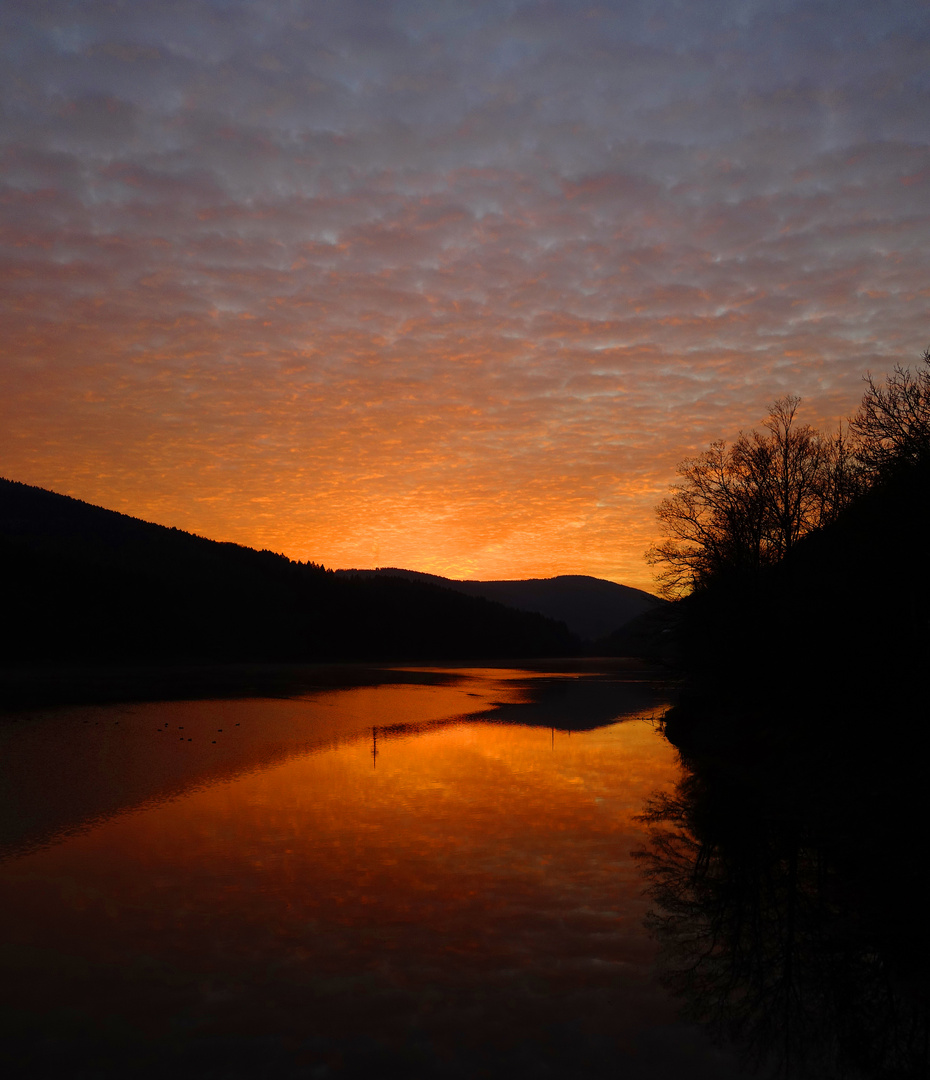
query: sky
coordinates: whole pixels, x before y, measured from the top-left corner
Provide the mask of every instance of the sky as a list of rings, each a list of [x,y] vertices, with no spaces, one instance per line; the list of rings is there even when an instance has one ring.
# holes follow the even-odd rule
[[[658,537],[654,511],[683,459],[760,422],[772,400],[792,392],[803,399],[798,419],[827,430],[857,409],[866,375],[917,362],[930,340],[930,5],[924,0],[658,0],[603,3],[421,0],[2,0],[0,33],[0,475],[164,524],[337,567],[398,566],[467,579],[521,578],[580,572],[653,589],[643,552]]]

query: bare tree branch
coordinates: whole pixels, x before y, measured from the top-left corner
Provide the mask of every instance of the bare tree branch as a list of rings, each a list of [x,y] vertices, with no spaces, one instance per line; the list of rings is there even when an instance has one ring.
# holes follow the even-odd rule
[[[646,553],[647,562],[655,567],[660,589],[667,596],[676,597],[703,586],[725,574],[754,574],[764,565],[781,560],[801,537],[828,521],[861,489],[857,468],[848,440],[841,433],[829,437],[795,421],[800,398],[789,396],[774,402],[762,426],[766,430],[740,434],[731,448],[725,442],[714,442],[704,453],[678,465],[680,480],[655,510],[665,538]]]
[[[924,366],[913,371],[898,365],[880,386],[870,374],[866,377],[867,389],[858,412],[850,426],[857,440],[857,455],[869,471],[878,474],[898,464],[919,462],[930,458],[930,350],[926,350],[922,358]]]

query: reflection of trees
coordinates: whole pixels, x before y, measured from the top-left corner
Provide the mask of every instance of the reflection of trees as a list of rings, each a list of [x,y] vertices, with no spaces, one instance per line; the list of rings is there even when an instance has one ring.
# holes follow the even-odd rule
[[[658,940],[665,982],[684,1001],[686,1014],[742,1048],[750,1062],[790,1076],[911,1078],[928,1076],[928,1023],[922,893],[915,896],[909,871],[918,855],[901,838],[898,822],[876,821],[874,805],[864,821],[860,791],[840,802],[834,789],[811,805],[797,776],[760,777],[694,764],[674,793],[654,796],[642,816],[651,829],[649,846],[639,853],[655,906],[648,919]]]

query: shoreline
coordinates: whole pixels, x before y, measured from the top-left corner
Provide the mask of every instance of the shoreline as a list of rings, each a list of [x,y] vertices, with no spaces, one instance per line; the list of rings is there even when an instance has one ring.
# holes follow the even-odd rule
[[[97,705],[130,702],[252,697],[291,697],[311,690],[408,682],[447,681],[452,670],[471,668],[527,670],[553,674],[560,671],[625,672],[639,679],[670,679],[671,672],[643,659],[622,657],[541,658],[428,660],[271,663],[77,664],[28,664],[0,667],[0,717],[39,708],[76,705]]]

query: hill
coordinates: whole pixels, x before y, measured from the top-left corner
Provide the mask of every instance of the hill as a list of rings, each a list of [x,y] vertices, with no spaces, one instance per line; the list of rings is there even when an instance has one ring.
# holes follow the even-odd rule
[[[0,478],[0,548],[7,638],[3,654],[5,664],[307,662],[339,660],[414,661],[568,655],[579,646],[565,626],[544,617],[418,581],[338,576],[314,563],[296,563],[279,554],[209,540],[174,528],[163,527],[38,488]]]
[[[452,579],[398,568],[381,568],[374,570],[339,570],[340,575],[401,577],[409,580],[437,585],[469,595],[497,602],[523,611],[534,612],[565,623],[573,634],[589,641],[595,641],[614,633],[642,613],[666,606],[667,602],[647,592],[595,577],[580,575],[564,575],[543,579],[477,581]]]
[[[901,467],[878,480],[833,522],[801,539],[787,558],[747,580],[722,579],[676,603],[675,643],[687,684],[687,708],[680,708],[666,729],[676,743],[692,746],[699,727],[705,739],[719,742],[745,736],[746,716],[766,716],[763,726],[812,738],[814,732],[834,737],[839,729],[850,738],[854,732],[925,722],[927,655],[930,642],[930,590],[926,568],[930,554],[930,461]]]

